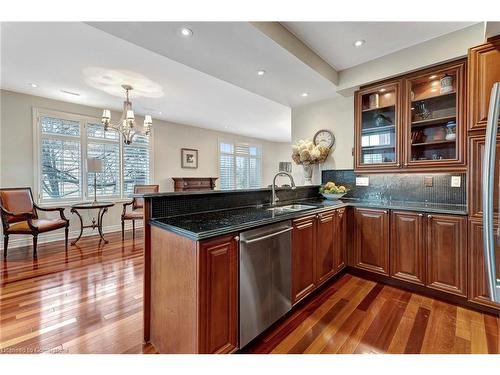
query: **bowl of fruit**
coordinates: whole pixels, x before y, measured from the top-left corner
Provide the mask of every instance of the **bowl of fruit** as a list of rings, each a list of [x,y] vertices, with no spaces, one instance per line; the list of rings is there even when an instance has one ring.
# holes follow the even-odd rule
[[[331,200],[335,200],[339,199],[344,196],[347,192],[348,191],[345,186],[339,185],[340,186],[337,185],[333,182],[328,182],[321,187],[320,188],[320,192],[324,198]]]

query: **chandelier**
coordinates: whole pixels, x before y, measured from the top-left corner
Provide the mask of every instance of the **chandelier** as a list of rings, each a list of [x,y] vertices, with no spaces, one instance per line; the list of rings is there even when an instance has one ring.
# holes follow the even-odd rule
[[[143,130],[140,130],[135,127],[135,122],[134,113],[132,109],[132,104],[129,99],[129,91],[133,90],[133,87],[129,85],[122,85],[121,87],[126,91],[126,99],[123,104],[123,113],[117,125],[111,124],[111,113],[109,109],[104,109],[101,121],[104,126],[104,130],[108,131],[112,130],[121,133],[123,136],[124,143],[128,145],[132,143],[135,135],[137,134],[149,136],[151,131],[152,123],[152,118],[150,115],[146,115],[144,121],[144,126]]]

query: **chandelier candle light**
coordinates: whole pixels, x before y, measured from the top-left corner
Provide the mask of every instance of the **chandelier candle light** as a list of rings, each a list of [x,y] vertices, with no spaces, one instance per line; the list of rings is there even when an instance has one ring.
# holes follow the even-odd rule
[[[123,111],[122,116],[118,124],[115,125],[111,124],[111,113],[109,109],[104,109],[101,121],[104,126],[105,131],[113,130],[122,134],[123,136],[124,143],[128,145],[132,143],[135,135],[138,134],[149,136],[152,125],[152,118],[150,115],[146,115],[144,121],[144,130],[139,130],[135,128],[135,120],[134,113],[132,109],[132,104],[129,99],[129,93],[133,88],[129,85],[122,85],[122,87],[126,92],[126,99],[123,104]]]

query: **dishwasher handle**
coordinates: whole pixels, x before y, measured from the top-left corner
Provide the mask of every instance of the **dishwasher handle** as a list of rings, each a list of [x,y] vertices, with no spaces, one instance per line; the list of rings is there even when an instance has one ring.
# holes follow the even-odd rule
[[[241,242],[248,244],[256,242],[273,237],[290,231],[294,228],[290,227],[280,231],[276,232],[260,237],[255,238],[248,240],[241,240]]]

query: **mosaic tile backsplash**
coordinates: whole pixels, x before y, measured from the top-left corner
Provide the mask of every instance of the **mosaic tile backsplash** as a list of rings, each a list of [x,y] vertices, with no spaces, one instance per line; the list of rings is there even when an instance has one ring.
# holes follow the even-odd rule
[[[415,202],[437,203],[463,205],[466,204],[466,173],[404,173],[382,174],[357,174],[352,170],[324,170],[322,173],[322,183],[333,181],[338,184],[344,185],[350,189],[344,198],[353,198],[371,200],[391,200]],[[369,177],[369,186],[355,186],[356,177]],[[451,176],[461,176],[461,187],[451,187]],[[424,183],[424,177],[432,177],[433,181],[433,187],[426,187]]]
[[[252,190],[231,192],[217,191],[193,194],[167,194],[153,198],[154,202],[151,215],[152,218],[162,218],[201,212],[227,209],[250,206],[270,204],[271,195],[271,189],[264,188]],[[289,188],[277,188],[276,193],[281,203],[306,199],[317,198],[319,194],[319,186],[300,186],[293,190]]]

